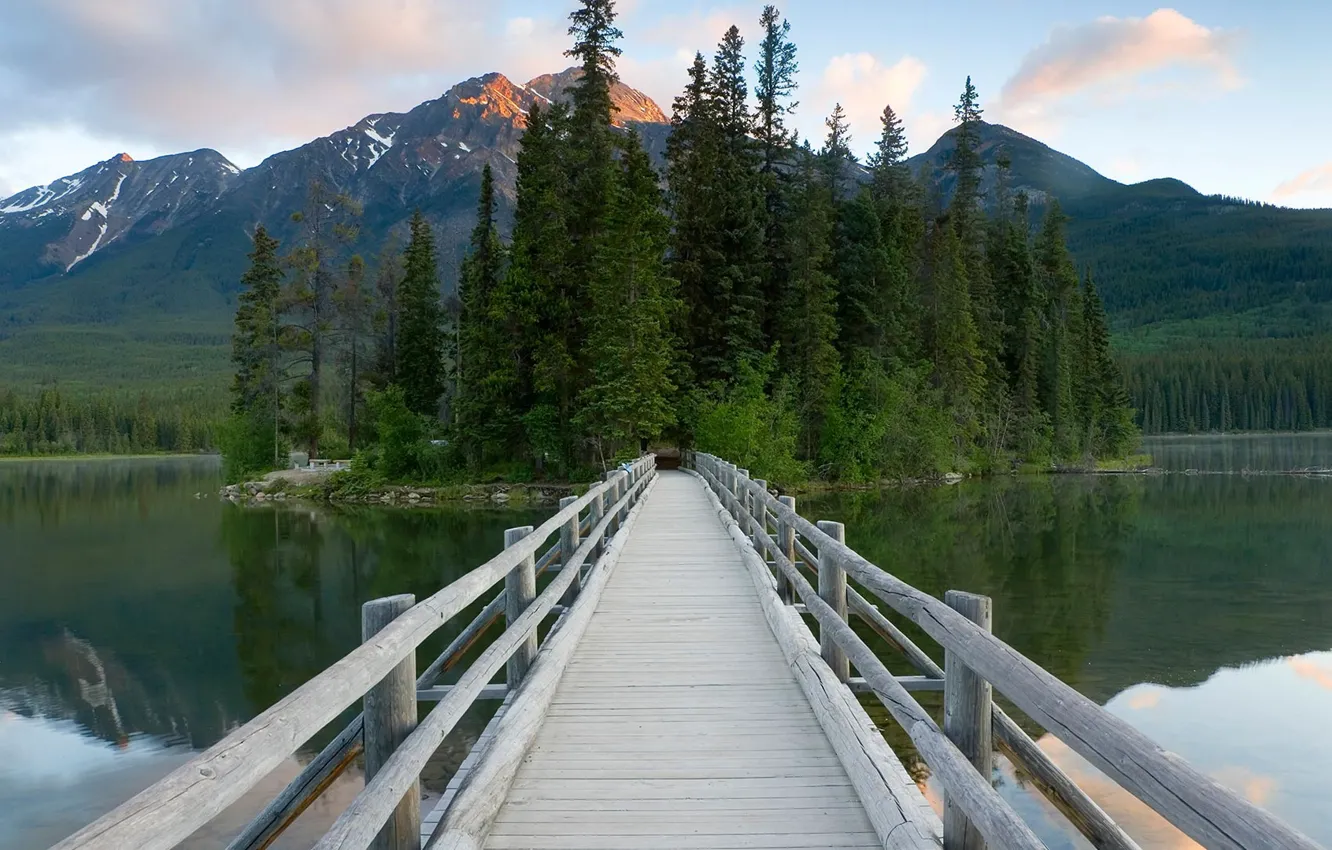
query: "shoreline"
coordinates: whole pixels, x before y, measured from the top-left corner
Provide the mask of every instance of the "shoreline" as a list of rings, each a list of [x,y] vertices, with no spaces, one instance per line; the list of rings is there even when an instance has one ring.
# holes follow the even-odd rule
[[[163,453],[117,454],[89,453],[87,454],[25,455],[10,455],[0,454],[0,463],[13,462],[59,462],[121,460],[184,459],[216,458],[220,463],[221,455],[213,453]]]

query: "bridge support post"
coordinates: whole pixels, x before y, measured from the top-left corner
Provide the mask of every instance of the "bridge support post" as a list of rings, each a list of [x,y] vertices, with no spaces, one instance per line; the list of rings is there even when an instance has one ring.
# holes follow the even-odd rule
[[[417,726],[415,651],[389,672],[381,682],[365,694],[363,707],[365,770],[367,782],[379,772],[395,751]],[[419,781],[409,787],[371,846],[372,850],[418,850],[421,815]],[[415,597],[409,593],[368,601],[362,605],[362,642],[368,642],[380,631],[415,604]]]
[[[581,542],[581,533],[579,516],[575,514],[562,528],[560,537],[561,561],[563,568],[567,569],[573,557]],[[581,590],[581,575],[575,575],[563,598],[563,604],[567,606],[572,605]],[[561,511],[578,501],[578,497],[570,496],[561,499],[559,503]]]
[[[592,500],[589,505],[589,534],[601,521],[605,512],[604,494],[598,494]],[[598,540],[595,546],[595,557],[599,559],[601,555],[605,550],[603,539]]]
[[[604,495],[605,503],[605,510],[615,514],[607,528],[608,536],[618,531],[620,523],[620,517],[615,505],[619,498],[619,486],[616,470],[611,470],[604,473],[604,480],[610,484]]]
[[[944,732],[987,782],[991,780],[993,764],[992,717],[992,689],[990,684],[965,665],[953,652],[945,650]],[[945,790],[943,833],[945,850],[985,850],[986,844],[980,833]],[[952,590],[944,594],[945,603],[987,631],[992,631],[992,600],[988,597]]]
[[[511,626],[522,614],[536,597],[535,559],[530,554],[505,577],[506,605],[506,625]],[[521,644],[507,661],[506,670],[506,683],[511,692],[518,687],[535,658],[537,651],[537,636],[535,632]],[[532,525],[507,529],[504,534],[505,549],[514,546],[533,531]]]
[[[793,565],[797,565],[795,545],[796,532],[792,524],[779,518],[778,526],[779,544],[785,558]],[[793,590],[786,575],[783,571],[777,570],[777,590],[779,597],[784,604],[792,604],[794,600]],[[796,501],[794,496],[779,496],[778,501],[793,512],[796,510]]]
[[[836,562],[831,551],[820,548],[818,560],[818,591],[821,598],[834,609],[842,620],[848,620],[847,584],[846,574]],[[820,628],[821,656],[841,682],[847,682],[850,677],[850,664],[845,653],[824,629]],[[845,527],[841,522],[819,521],[816,526],[839,543],[845,543]]]

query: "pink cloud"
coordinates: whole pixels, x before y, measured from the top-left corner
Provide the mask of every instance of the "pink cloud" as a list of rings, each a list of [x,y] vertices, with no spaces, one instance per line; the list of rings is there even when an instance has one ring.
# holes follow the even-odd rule
[[[1332,195],[1332,162],[1328,162],[1307,170],[1294,177],[1280,184],[1272,193],[1273,198],[1283,200],[1309,194],[1321,194]],[[1298,659],[1291,659],[1290,662],[1293,667]]]
[[[1040,112],[1050,104],[1086,91],[1106,87],[1139,87],[1142,76],[1176,67],[1192,67],[1209,72],[1223,89],[1234,89],[1243,83],[1232,59],[1236,38],[1231,32],[1205,27],[1175,10],[1162,7],[1144,18],[1103,17],[1086,24],[1056,28],[1045,43],[1030,52],[1002,89],[1000,107],[1006,113]]]
[[[816,116],[820,122],[832,109],[834,104],[840,102],[847,114],[855,150],[868,150],[879,136],[881,128],[880,119],[884,106],[890,104],[899,115],[910,116],[913,97],[926,75],[926,65],[914,56],[906,56],[889,66],[870,52],[835,55],[825,67],[815,93],[815,101],[821,111]],[[812,139],[816,143],[821,140],[820,136]]]

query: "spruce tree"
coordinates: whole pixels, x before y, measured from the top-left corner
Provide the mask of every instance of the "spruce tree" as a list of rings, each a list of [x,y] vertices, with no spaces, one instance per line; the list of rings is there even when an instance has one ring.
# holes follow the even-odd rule
[[[754,68],[756,108],[752,133],[760,149],[760,185],[763,196],[763,297],[767,307],[762,328],[766,339],[772,340],[780,335],[778,311],[772,307],[782,302],[791,272],[787,251],[795,224],[790,203],[790,169],[778,167],[783,163],[790,164],[795,134],[786,127],[786,122],[798,105],[794,100],[798,67],[796,46],[790,39],[790,27],[773,5],[766,5],[761,13],[760,24],[763,34]]]
[[[913,291],[914,271],[920,267],[920,252],[925,230],[918,189],[906,163],[907,143],[902,122],[890,105],[885,107],[881,117],[882,132],[869,159],[872,180],[869,187],[879,219],[883,243],[885,319],[884,323],[885,355],[901,363],[912,362],[920,353],[920,342],[917,331],[920,323],[920,304]]]
[[[609,91],[618,80],[614,62],[621,52],[616,43],[623,35],[614,25],[616,14],[613,0],[583,0],[582,7],[571,13],[568,34],[575,37],[575,45],[564,54],[578,61],[581,73],[570,92],[572,111],[569,126],[570,143],[568,164],[571,188],[571,210],[568,218],[569,236],[574,248],[572,257],[581,277],[587,270],[587,264],[598,248],[599,229],[603,221],[613,169],[614,142],[611,131],[614,107]]]
[[[398,291],[401,316],[397,350],[398,384],[402,389],[404,400],[409,410],[423,416],[438,417],[439,400],[445,389],[444,362],[445,337],[443,309],[440,298],[436,251],[430,225],[418,209],[410,222],[410,240],[405,253],[404,276]]]
[[[386,240],[377,260],[374,298],[376,305],[374,324],[376,338],[373,369],[370,379],[376,389],[381,390],[397,381],[397,346],[400,312],[398,293],[403,275],[403,257],[396,236],[391,236]]]
[[[1126,453],[1138,433],[1133,423],[1133,414],[1121,370],[1112,353],[1109,333],[1104,308],[1090,271],[1085,278],[1081,299],[1083,311],[1082,332],[1084,343],[1084,414],[1087,418],[1090,437],[1089,451],[1097,457],[1118,457]],[[1229,395],[1224,393],[1218,416],[1218,424],[1222,432],[1230,427]]]
[[[748,107],[748,88],[745,79],[744,42],[736,26],[731,26],[718,46],[709,78],[709,93],[712,103],[708,113],[715,121],[718,144],[716,170],[711,180],[713,191],[712,205],[718,215],[710,238],[715,241],[719,263],[709,282],[729,294],[728,310],[725,316],[726,342],[725,375],[731,379],[737,374],[740,362],[754,363],[765,351],[762,328],[765,303],[763,287],[763,195],[760,182],[758,152],[751,136],[752,120]]]
[[[727,337],[727,322],[731,301],[730,278],[719,279],[715,271],[724,263],[717,237],[719,213],[715,180],[719,169],[721,139],[705,60],[701,53],[695,56],[684,92],[673,102],[672,131],[667,144],[669,202],[673,218],[670,258],[671,275],[679,282],[679,293],[684,304],[682,338],[691,354],[694,380],[703,386],[726,379],[731,361]]]
[[[882,131],[874,150],[870,155],[867,163],[872,173],[872,184],[876,200],[882,203],[904,203],[910,186],[911,177],[906,162],[908,146],[903,123],[889,104],[885,106],[880,118]]]
[[[477,209],[477,220],[471,235],[468,251],[460,270],[457,360],[458,389],[456,431],[459,442],[469,462],[474,466],[481,463],[496,411],[505,410],[508,400],[495,393],[503,383],[495,380],[496,375],[504,372],[515,341],[507,337],[502,320],[495,310],[496,294],[500,287],[504,269],[504,249],[498,234],[493,173],[488,163],[483,169]]]
[[[934,382],[941,390],[945,404],[952,412],[956,426],[959,454],[970,438],[974,436],[980,423],[980,406],[985,386],[985,367],[973,318],[965,259],[953,221],[947,216],[936,221],[931,234],[924,337],[927,352],[934,369]]]
[[[831,193],[819,170],[814,153],[807,147],[800,152],[803,163],[793,188],[793,214],[798,226],[793,229],[789,248],[790,280],[783,304],[781,325],[784,342],[779,349],[785,367],[783,371],[794,380],[796,406],[801,428],[799,447],[806,459],[817,458],[824,423],[835,402],[839,365],[837,342],[837,302],[836,281],[831,272],[831,243],[834,225]]]
[[[339,287],[334,296],[341,333],[340,359],[345,380],[346,429],[349,449],[354,452],[358,445],[359,427],[358,415],[364,404],[364,393],[367,374],[371,371],[369,349],[372,338],[374,311],[373,294],[365,282],[365,263],[361,255],[354,255],[348,262]]]
[[[1053,449],[1057,459],[1075,458],[1081,447],[1076,398],[1076,370],[1078,338],[1074,327],[1081,324],[1081,310],[1078,301],[1078,276],[1067,250],[1064,235],[1065,216],[1056,200],[1048,209],[1035,249],[1037,269],[1045,308],[1043,319],[1046,334],[1041,383],[1042,408],[1049,417],[1053,433]]]
[[[608,237],[599,253],[590,287],[589,339],[590,381],[580,395],[579,419],[603,464],[628,447],[636,454],[641,443],[658,437],[674,420],[672,372],[676,355],[671,323],[679,305],[674,295],[675,283],[664,273],[670,223],[663,211],[658,177],[636,133],[631,131],[623,144],[623,150],[611,196],[606,227]]]
[[[509,354],[490,378],[493,385],[486,393],[494,402],[483,443],[493,457],[511,459],[527,455],[540,467],[549,458],[560,464],[568,460],[573,450],[572,419],[579,378],[576,359],[582,348],[581,314],[585,310],[586,280],[580,278],[574,263],[581,259],[590,267],[595,258],[580,258],[570,242],[571,190],[567,161],[569,156],[569,111],[559,103],[546,110],[532,107],[518,157],[517,196],[509,267],[492,305],[491,318],[502,326]]]
[[[857,161],[850,148],[851,139],[848,120],[844,110],[840,103],[836,103],[833,111],[825,121],[828,132],[819,158],[834,200],[839,201],[845,197],[847,187],[851,180],[849,169]]]
[[[232,360],[235,366],[231,407],[233,413],[250,421],[249,433],[270,434],[274,467],[278,465],[278,426],[281,409],[281,387],[282,355],[280,345],[283,270],[278,256],[279,242],[271,237],[263,226],[259,224],[254,235],[249,268],[241,278],[242,286],[235,315]]]

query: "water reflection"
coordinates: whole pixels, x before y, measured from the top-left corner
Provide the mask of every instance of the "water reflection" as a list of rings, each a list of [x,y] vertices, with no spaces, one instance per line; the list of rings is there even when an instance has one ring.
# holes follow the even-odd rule
[[[1169,476],[1047,477],[964,483],[954,487],[800,498],[802,514],[847,522],[847,543],[890,572],[934,595],[955,587],[993,596],[996,633],[1016,648],[1219,781],[1272,810],[1321,843],[1332,844],[1332,739],[1324,729],[1332,711],[1332,580],[1332,480],[1237,475]],[[1048,735],[1040,743],[1148,848],[1194,846]],[[1052,848],[1087,846],[1069,832],[1060,816],[1006,766],[996,777],[1000,788]],[[929,776],[904,737],[881,711],[874,717],[920,779]],[[1328,454],[1265,450],[1277,465],[1308,458],[1306,465],[1332,465]],[[902,625],[938,659],[943,654],[921,631]],[[937,695],[921,695],[927,709],[941,710]],[[893,658],[894,670],[908,672],[906,664]]]
[[[27,741],[21,773],[0,767],[0,843],[6,850],[45,847],[165,774],[192,751],[209,746],[360,643],[360,604],[367,599],[407,591],[423,598],[499,551],[504,527],[540,522],[549,511],[489,510],[343,511],[272,507],[254,510],[217,502],[217,465],[207,460],[0,463],[0,582],[13,593],[0,594],[0,748],[7,756],[17,739]],[[474,712],[459,734],[474,737],[493,704]],[[448,776],[461,742],[430,770],[438,780]],[[61,792],[21,776],[61,776]],[[420,654],[439,649],[460,623],[425,645]],[[330,728],[309,744],[316,748],[336,730]]]

